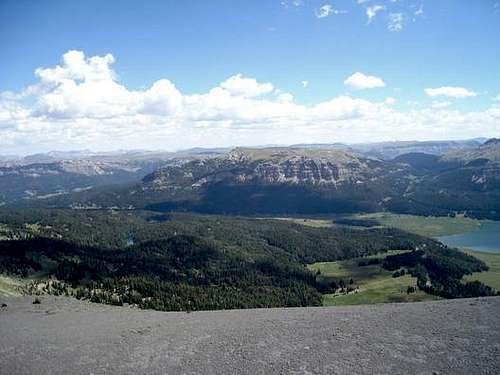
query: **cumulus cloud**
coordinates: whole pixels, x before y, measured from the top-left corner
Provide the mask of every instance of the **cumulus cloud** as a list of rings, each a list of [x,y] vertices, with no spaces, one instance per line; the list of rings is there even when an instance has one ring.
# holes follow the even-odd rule
[[[376,16],[379,12],[385,9],[385,6],[379,5],[374,5],[366,8],[366,15],[368,18],[368,23],[371,23],[372,21]]]
[[[127,107],[132,107],[138,104],[135,93],[131,92],[116,82],[116,76],[111,67],[115,60],[111,54],[86,58],[82,51],[69,51],[63,55],[61,64],[53,68],[36,69],[35,74],[40,80],[38,85],[30,87],[24,96],[35,94],[35,103],[32,114],[41,116],[45,115],[60,118],[85,117],[92,117],[96,118],[121,115],[128,111]]]
[[[174,114],[182,108],[183,102],[183,96],[177,89],[173,83],[166,79],[161,79],[153,84],[151,88],[142,93],[142,98],[140,107],[140,112],[162,115]],[[136,95],[137,99],[140,95]]]
[[[345,79],[344,84],[350,88],[357,90],[368,89],[373,88],[384,87],[385,85],[384,81],[380,77],[366,75],[360,72],[357,72]]]
[[[220,87],[230,92],[231,94],[236,96],[253,97],[259,96],[273,91],[273,85],[270,83],[260,83],[255,80],[256,79],[243,77],[243,74],[238,74],[229,78],[220,84]]]
[[[294,98],[292,94],[288,93],[281,93],[277,95],[277,100],[280,102],[293,102]]]
[[[98,81],[115,80],[115,75],[110,66],[115,62],[113,55],[109,54],[102,57],[97,56],[86,58],[82,51],[70,50],[63,55],[62,60],[62,64],[58,65],[54,68],[39,68],[35,70],[35,74],[39,77],[42,82],[51,83],[63,83],[69,80],[80,81]]]
[[[475,92],[462,87],[443,86],[438,88],[429,88],[425,89],[425,92],[428,96],[433,97],[443,96],[453,98],[461,98],[474,97],[479,95]]]
[[[392,97],[387,97],[384,102],[384,103],[388,105],[392,105],[396,103],[396,99]]]
[[[433,101],[431,105],[432,108],[445,108],[451,106],[452,103],[448,101]]]
[[[87,57],[80,51],[70,51],[63,56],[59,66],[36,69],[38,82],[22,91],[0,93],[0,136],[3,153],[29,153],[59,149],[91,148],[97,150],[108,150],[120,148],[175,149],[202,146],[256,145],[269,143],[282,144],[334,141],[350,142],[379,141],[391,139],[436,139],[498,136],[500,132],[500,110],[494,107],[481,112],[468,112],[432,107],[402,112],[393,108],[396,99],[388,98],[379,102],[342,95],[311,105],[298,104],[292,94],[275,88],[272,84],[238,74],[228,78],[206,92],[191,94],[182,93],[169,79],[160,79],[144,90],[131,90],[120,83],[113,69],[113,55]],[[375,81],[375,87],[380,87],[381,82]],[[367,86],[358,82],[357,87]]]

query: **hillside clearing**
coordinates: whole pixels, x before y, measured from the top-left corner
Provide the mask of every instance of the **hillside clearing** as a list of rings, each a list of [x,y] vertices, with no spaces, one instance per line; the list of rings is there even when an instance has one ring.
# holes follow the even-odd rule
[[[19,296],[21,295],[20,288],[23,288],[24,282],[17,278],[4,275],[0,275],[0,297],[8,297]]]
[[[500,291],[500,253],[491,253],[481,252],[466,250],[465,252],[485,262],[489,269],[488,271],[479,272],[469,275],[464,278],[467,281],[473,281],[477,280],[499,291]]]
[[[416,286],[416,278],[406,275],[396,278],[392,277],[393,272],[388,271],[384,269],[378,264],[360,266],[359,262],[364,260],[373,259],[382,259],[389,255],[394,255],[404,251],[388,251],[390,252],[370,256],[343,261],[315,263],[309,266],[309,270],[320,271],[320,278],[338,278],[348,280],[352,279],[353,282],[351,286],[355,290],[345,294],[326,294],[322,297],[324,306],[343,305],[370,304],[394,302],[411,302],[432,300],[437,298],[419,290],[413,293],[407,294],[407,288]]]

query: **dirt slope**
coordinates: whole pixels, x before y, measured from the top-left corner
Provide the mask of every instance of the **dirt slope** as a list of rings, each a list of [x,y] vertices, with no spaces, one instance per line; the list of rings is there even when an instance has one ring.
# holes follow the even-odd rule
[[[32,305],[32,297],[1,299],[9,306],[0,310],[0,374],[303,374],[500,374],[500,297],[418,303],[325,308],[269,309],[182,313],[168,313],[98,305],[65,298],[43,297],[41,305]]]

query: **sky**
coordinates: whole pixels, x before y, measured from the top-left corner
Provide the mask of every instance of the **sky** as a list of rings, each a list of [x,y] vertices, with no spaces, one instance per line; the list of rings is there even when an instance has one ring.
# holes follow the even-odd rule
[[[138,1],[0,0],[0,154],[26,154],[56,150],[91,149],[98,151],[122,149],[155,149],[172,150],[196,147],[277,144],[459,139],[500,136],[500,0],[232,0]]]

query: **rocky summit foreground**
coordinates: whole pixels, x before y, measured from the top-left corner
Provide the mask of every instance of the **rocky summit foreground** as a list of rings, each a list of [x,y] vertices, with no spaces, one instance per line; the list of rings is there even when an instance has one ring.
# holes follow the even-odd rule
[[[434,302],[326,308],[263,309],[181,313],[169,313],[99,305],[65,298],[43,297],[40,304],[32,304],[32,297],[1,299],[7,306],[0,311],[0,374],[266,374],[494,374],[500,372],[500,297],[439,301]]]

